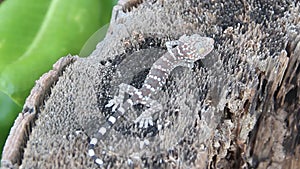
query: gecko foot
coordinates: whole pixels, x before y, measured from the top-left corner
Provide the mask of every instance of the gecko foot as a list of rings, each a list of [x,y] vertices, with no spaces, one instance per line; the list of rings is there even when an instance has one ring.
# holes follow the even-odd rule
[[[105,107],[112,107],[112,111],[114,111],[120,106],[122,106],[123,98],[122,98],[118,96],[114,96],[114,98],[109,101],[108,104],[105,105]]]
[[[151,116],[151,113],[149,112],[144,112],[133,122],[138,123],[139,123],[139,128],[147,128],[149,126],[153,126],[153,120]]]

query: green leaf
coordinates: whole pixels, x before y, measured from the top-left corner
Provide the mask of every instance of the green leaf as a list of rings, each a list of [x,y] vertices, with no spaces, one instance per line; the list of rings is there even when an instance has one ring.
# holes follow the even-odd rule
[[[104,39],[107,31],[109,27],[109,24],[105,24],[106,22],[102,24],[105,26],[103,26],[94,33],[87,41],[82,48],[79,54],[80,57],[86,57],[90,55],[95,49],[97,44]],[[116,4],[118,0],[111,0],[107,1],[101,1],[101,10],[99,11],[104,11],[103,15],[100,16],[105,16],[105,21],[106,19],[108,20],[110,19],[110,15],[107,15],[107,7],[112,6]],[[111,10],[110,8],[109,11]]]
[[[112,7],[118,0],[83,0],[79,1],[63,0],[65,1],[51,0],[38,1],[30,0],[23,1],[11,0],[7,0],[0,4],[0,127],[2,132],[0,134],[0,152],[11,127],[15,118],[21,110],[22,105],[34,84],[34,82],[42,74],[52,68],[52,64],[59,58],[69,53],[77,54],[88,37],[100,27],[109,21]],[[92,43],[87,43],[90,48]]]
[[[1,92],[0,93],[0,130],[1,128],[0,137],[0,152],[2,152],[2,147],[4,146],[5,142],[6,139],[9,133],[10,129],[13,124],[14,120],[17,116],[17,113],[14,112],[19,112],[21,111],[21,107],[20,107],[13,102],[9,97]],[[1,153],[0,155],[0,160],[1,158]]]
[[[31,88],[33,87],[35,81],[44,73],[50,69],[57,59],[69,53],[74,54],[78,53],[81,47],[89,36],[99,28],[101,23],[101,12],[99,9],[102,1],[97,0],[80,0],[76,1],[72,0],[45,0],[41,1],[29,0],[24,1],[14,0],[5,0],[0,7],[0,90],[12,98],[18,105],[22,105]]]

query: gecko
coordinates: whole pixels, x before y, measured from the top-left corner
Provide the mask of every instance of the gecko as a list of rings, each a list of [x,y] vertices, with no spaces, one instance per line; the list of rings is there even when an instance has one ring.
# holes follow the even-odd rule
[[[183,35],[177,40],[166,42],[167,52],[157,60],[153,64],[140,90],[128,84],[122,83],[119,86],[119,94],[114,96],[104,107],[112,107],[113,114],[109,116],[104,124],[100,128],[93,138],[91,138],[88,148],[88,154],[98,166],[102,167],[104,163],[100,157],[96,155],[94,150],[95,146],[99,140],[103,140],[106,135],[119,118],[123,116],[128,110],[133,108],[134,105],[139,104],[143,104],[146,108],[134,122],[139,124],[140,129],[141,127],[147,128],[149,125],[153,125],[152,116],[163,109],[162,105],[157,101],[150,97],[154,95],[162,88],[166,81],[168,76],[175,67],[182,66],[190,69],[194,67],[194,62],[200,59],[204,59],[214,48],[214,39],[207,37],[203,37],[197,34],[189,35]],[[124,99],[126,93],[130,96],[128,99]]]

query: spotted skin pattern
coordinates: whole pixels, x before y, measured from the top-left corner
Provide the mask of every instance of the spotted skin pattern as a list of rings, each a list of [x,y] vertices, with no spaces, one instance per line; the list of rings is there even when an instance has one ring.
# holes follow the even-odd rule
[[[195,61],[202,59],[212,51],[214,46],[214,39],[207,37],[202,37],[198,34],[194,34],[190,36],[184,35],[179,38],[179,40],[171,41],[167,42],[166,44],[168,51],[154,63],[150,70],[150,71],[145,80],[143,86],[139,89],[127,84],[123,83],[119,85],[119,95],[114,96],[113,100],[110,100],[106,107],[112,107],[112,111],[114,112],[101,127],[89,143],[88,154],[94,161],[98,166],[103,167],[103,160],[95,154],[94,150],[95,146],[99,140],[103,140],[105,136],[112,127],[120,117],[124,115],[132,106],[138,104],[142,104],[146,106],[146,109],[134,122],[139,124],[139,127],[147,128],[149,124],[153,126],[152,115],[162,110],[162,105],[155,100],[151,99],[151,96],[156,94],[164,85],[168,76],[173,69],[179,66],[187,67],[192,68]],[[124,101],[124,97],[127,92],[131,97]]]

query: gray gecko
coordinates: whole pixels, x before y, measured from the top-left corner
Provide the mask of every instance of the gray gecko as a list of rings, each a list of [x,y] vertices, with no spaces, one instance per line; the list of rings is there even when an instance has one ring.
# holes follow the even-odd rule
[[[162,110],[162,105],[155,100],[151,99],[151,96],[155,95],[164,85],[168,76],[173,69],[179,66],[193,68],[195,60],[203,59],[212,51],[214,47],[214,39],[207,37],[202,37],[198,34],[194,34],[190,36],[183,35],[178,40],[166,42],[168,52],[167,52],[154,63],[141,88],[139,89],[127,84],[123,83],[119,85],[119,95],[114,96],[108,103],[105,107],[112,107],[113,114],[109,116],[106,122],[102,126],[91,140],[89,144],[88,150],[88,154],[94,161],[98,166],[102,167],[104,162],[101,158],[96,155],[94,150],[95,146],[99,140],[103,140],[105,136],[112,127],[120,117],[124,115],[132,106],[138,104],[142,104],[146,106],[146,110],[133,122],[139,123],[139,127],[148,127],[148,125],[153,125],[152,115]],[[124,101],[125,92],[131,96],[131,97]]]

